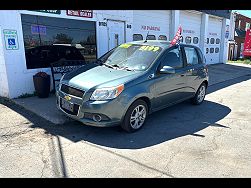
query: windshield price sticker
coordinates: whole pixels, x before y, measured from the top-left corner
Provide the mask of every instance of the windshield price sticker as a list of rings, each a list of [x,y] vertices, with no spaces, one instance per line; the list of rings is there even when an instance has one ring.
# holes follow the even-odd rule
[[[131,44],[122,44],[118,47],[124,48],[128,48],[133,45]]]
[[[153,46],[141,46],[139,50],[147,51],[151,51],[155,52],[159,50],[160,48],[161,47]]]

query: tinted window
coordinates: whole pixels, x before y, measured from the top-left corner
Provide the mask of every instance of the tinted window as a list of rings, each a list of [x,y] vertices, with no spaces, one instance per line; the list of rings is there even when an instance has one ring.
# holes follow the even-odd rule
[[[215,48],[215,53],[219,53],[219,48]]]
[[[179,52],[178,48],[176,48],[168,52],[166,52],[162,60],[161,61],[161,69],[164,66],[170,66],[174,68],[181,68],[183,67],[183,63]]]
[[[145,38],[148,40],[156,40],[156,39],[155,35],[149,35]]]
[[[210,53],[214,53],[214,48],[210,48]]]
[[[95,22],[78,20],[57,18],[41,16],[27,15],[21,15],[23,33],[24,43],[26,54],[26,64],[28,69],[49,67],[49,64],[54,61],[61,58],[70,59],[74,58],[83,59],[83,57],[88,61],[96,60],[96,29]],[[37,52],[35,56],[34,54],[35,50]]]
[[[190,47],[184,47],[185,52],[187,60],[187,65],[191,65],[198,64],[199,62],[197,53],[195,49]]]
[[[218,37],[216,40],[216,44],[219,44],[220,43],[220,39]]]
[[[160,35],[158,38],[158,40],[167,40],[167,37],[164,35]]]
[[[198,37],[194,37],[193,39],[193,43],[196,44],[198,44],[199,40],[199,38]]]
[[[185,42],[186,44],[190,44],[192,39],[190,39],[192,38],[188,36],[185,38]]]
[[[215,40],[216,39],[212,38],[210,40],[210,44],[214,44]]]
[[[143,40],[143,36],[140,34],[133,34],[133,41],[136,41]]]

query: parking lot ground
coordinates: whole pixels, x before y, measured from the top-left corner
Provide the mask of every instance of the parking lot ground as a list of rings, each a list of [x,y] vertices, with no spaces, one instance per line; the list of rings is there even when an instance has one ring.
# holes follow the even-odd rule
[[[245,74],[213,84],[208,89],[208,93],[203,104],[198,106],[191,105],[189,100],[179,104],[152,114],[145,125],[140,131],[130,134],[123,132],[119,127],[107,128],[99,128],[86,126],[74,121],[59,125],[54,124],[19,106],[5,99],[1,99],[0,106],[0,177],[171,177],[251,177],[251,102],[250,98],[251,74]],[[250,67],[244,67],[246,72],[250,71]],[[237,74],[236,72],[230,73],[229,75]]]

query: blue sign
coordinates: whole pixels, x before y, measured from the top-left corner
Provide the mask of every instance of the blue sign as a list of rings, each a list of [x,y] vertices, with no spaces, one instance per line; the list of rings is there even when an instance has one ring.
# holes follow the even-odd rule
[[[6,29],[4,30],[3,30],[5,42],[6,49],[9,50],[18,50],[19,48],[18,41],[17,32],[16,30],[12,30]]]
[[[32,25],[31,28],[31,33],[33,34],[37,34],[46,35],[46,26],[36,25]]]
[[[16,45],[15,39],[13,38],[9,38],[8,40],[8,44],[11,45]]]

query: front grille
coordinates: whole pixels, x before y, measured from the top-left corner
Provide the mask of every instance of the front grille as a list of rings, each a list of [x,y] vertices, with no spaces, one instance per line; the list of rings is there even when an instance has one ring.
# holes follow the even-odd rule
[[[66,109],[62,107],[62,100],[60,97],[60,105],[61,109],[65,111],[67,113],[71,115],[76,115],[77,116],[79,109],[80,106],[76,104],[74,104],[73,108],[73,112]]]
[[[68,86],[64,84],[62,84],[61,87],[61,91],[67,94],[78,97],[82,98],[85,92],[81,90]]]

